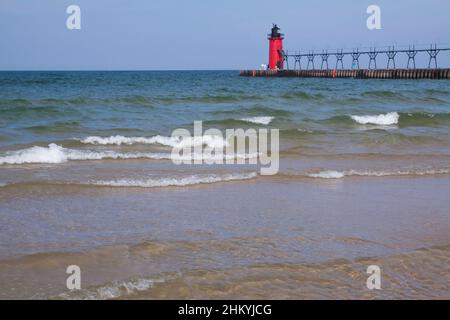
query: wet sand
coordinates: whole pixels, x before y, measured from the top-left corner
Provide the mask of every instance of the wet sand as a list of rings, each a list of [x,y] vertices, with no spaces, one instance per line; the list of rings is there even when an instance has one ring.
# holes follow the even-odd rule
[[[448,299],[450,292],[450,210],[450,176],[442,175],[417,177],[351,177],[343,179],[321,180],[279,176],[195,186],[148,189],[142,188],[116,188],[67,185],[11,185],[0,190],[0,298],[39,298],[43,299],[78,298],[149,298],[153,299],[202,298],[364,299],[425,298]],[[82,272],[82,291],[69,292],[66,288],[66,267],[73,264],[80,265]],[[374,292],[366,289],[366,267],[372,264],[379,265],[382,271],[382,290]]]

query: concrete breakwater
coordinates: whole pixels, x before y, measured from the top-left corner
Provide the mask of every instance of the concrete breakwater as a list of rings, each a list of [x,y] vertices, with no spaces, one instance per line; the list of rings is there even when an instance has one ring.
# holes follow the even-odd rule
[[[240,76],[251,77],[308,77],[331,78],[346,78],[369,79],[450,79],[450,69],[446,68],[447,69],[339,69],[317,70],[240,70]]]

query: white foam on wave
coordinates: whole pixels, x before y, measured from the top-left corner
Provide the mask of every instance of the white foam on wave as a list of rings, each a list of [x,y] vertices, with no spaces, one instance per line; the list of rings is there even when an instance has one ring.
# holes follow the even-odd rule
[[[42,147],[36,146],[22,150],[6,152],[5,156],[0,157],[0,164],[12,164],[35,163],[60,163],[64,162],[68,160],[68,156],[65,149],[55,144],[51,144],[47,147]]]
[[[168,160],[187,161],[194,160],[213,161],[235,159],[248,159],[257,158],[259,154],[233,154],[229,155],[213,154],[206,155],[191,153],[193,154],[174,155],[167,153],[160,153],[132,152],[126,153],[109,150],[104,151],[88,150],[83,150],[69,149],[52,143],[47,147],[34,146],[30,148],[14,151],[6,152],[5,156],[0,156],[0,165],[9,164],[55,164],[62,163],[73,160],[78,160],[129,159],[141,159]]]
[[[391,113],[376,115],[367,115],[361,116],[353,115],[349,116],[355,121],[360,124],[365,124],[382,125],[380,126],[387,125],[393,125],[398,124],[399,119],[400,115],[396,112],[389,112]]]
[[[163,154],[130,153],[123,153],[112,151],[75,150],[65,148],[59,145],[53,143],[46,147],[35,146],[30,148],[14,151],[7,152],[5,156],[0,157],[0,164],[31,164],[35,163],[54,164],[63,163],[72,160],[91,160],[114,159],[127,159],[146,158],[159,159],[164,158]]]
[[[321,171],[323,172],[307,174],[307,176],[313,178],[332,179],[337,179],[342,178],[346,175],[342,172],[334,171]]]
[[[230,174],[216,175],[218,174],[210,175],[193,175],[188,177],[176,178],[173,177],[169,178],[159,178],[137,179],[124,179],[105,181],[93,181],[89,183],[91,185],[117,187],[130,187],[153,188],[158,187],[181,186],[185,186],[201,184],[208,184],[220,182],[243,180],[248,180],[256,177],[257,173],[254,172],[250,173]]]
[[[419,169],[415,170],[404,170],[382,171],[360,170],[334,171],[330,170],[322,171],[318,173],[311,173],[305,175],[310,178],[333,179],[338,179],[346,177],[357,176],[379,177],[392,176],[418,176],[431,175],[450,174],[450,169]]]
[[[262,116],[258,117],[251,117],[239,119],[242,121],[249,122],[257,124],[267,125],[271,123],[273,121],[274,117],[266,116]]]
[[[163,278],[159,279],[149,279],[141,278],[136,280],[124,281],[114,281],[113,283],[96,288],[89,289],[60,294],[58,298],[62,299],[71,300],[101,300],[116,299],[125,296],[136,294],[140,292],[146,291],[154,287],[155,284],[164,282],[171,279],[171,276],[166,279]]]
[[[79,140],[81,143],[99,145],[116,145],[149,144],[158,144],[171,147],[182,148],[191,147],[201,145],[205,145],[212,148],[222,148],[228,145],[228,142],[222,137],[214,135],[209,135],[189,137],[170,137],[158,135],[151,137],[128,137],[118,135],[107,137],[92,136]]]

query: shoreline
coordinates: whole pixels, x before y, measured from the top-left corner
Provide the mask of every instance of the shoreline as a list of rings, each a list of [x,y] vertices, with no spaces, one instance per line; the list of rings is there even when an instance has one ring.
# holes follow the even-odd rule
[[[309,275],[321,271],[320,263],[327,265],[336,261],[347,261],[348,279],[337,280],[352,283],[349,288],[357,284],[350,274],[361,271],[358,277],[365,277],[365,270],[361,270],[361,259],[382,261],[398,260],[398,254],[416,267],[419,274],[427,271],[422,263],[423,255],[411,252],[430,250],[425,256],[436,265],[448,265],[450,240],[445,223],[447,217],[449,176],[436,177],[395,177],[371,179],[328,180],[317,183],[271,179],[263,179],[250,182],[231,182],[204,187],[164,189],[153,192],[143,189],[116,188],[93,192],[92,188],[66,193],[56,186],[54,192],[38,186],[35,195],[23,196],[15,204],[15,210],[28,217],[30,223],[45,216],[35,214],[44,211],[50,223],[57,216],[59,221],[45,237],[53,249],[45,253],[35,245],[45,245],[39,237],[31,241],[40,253],[32,254],[0,261],[1,295],[5,297],[30,297],[30,293],[39,292],[42,285],[49,286],[42,298],[54,298],[65,291],[65,266],[77,262],[85,273],[85,289],[97,292],[98,288],[130,282],[132,286],[137,279],[150,279],[165,272],[186,274],[187,279],[175,277],[169,284],[158,283],[128,296],[126,287],[121,287],[119,298],[201,298],[201,293],[183,293],[184,282],[189,280],[200,285],[205,278],[197,278],[196,273],[211,276],[210,290],[213,296],[220,297],[221,285],[213,279],[238,267],[243,273],[227,285],[239,287],[241,279],[257,264],[267,265],[259,281],[261,288],[274,287],[274,295],[301,298],[308,297],[301,285],[285,292],[276,279],[300,276],[304,268]],[[326,297],[333,294],[332,286],[324,290],[320,278],[299,277],[306,282],[312,297]],[[374,298],[425,297],[428,292],[408,293],[406,287],[393,287]],[[13,295],[8,284],[16,274],[23,278],[22,288],[16,286]],[[422,278],[409,277],[408,284],[422,289]],[[71,206],[61,211],[60,205],[69,194]],[[237,296],[255,298],[264,296],[262,291],[249,296],[243,291]],[[436,275],[428,274],[427,283],[439,283]],[[343,299],[357,297],[344,289]],[[40,279],[35,279],[35,270],[40,270]],[[280,269],[280,265],[287,265],[285,274]],[[336,271],[334,267],[327,273],[326,278]],[[81,205],[84,209],[84,215],[76,209]],[[407,276],[400,271],[394,277]],[[54,238],[62,231],[63,239]],[[449,276],[444,267],[441,274]],[[54,252],[56,242],[61,247]],[[183,211],[172,211],[183,206]],[[446,297],[441,290],[441,299]],[[119,209],[114,203],[121,203]]]

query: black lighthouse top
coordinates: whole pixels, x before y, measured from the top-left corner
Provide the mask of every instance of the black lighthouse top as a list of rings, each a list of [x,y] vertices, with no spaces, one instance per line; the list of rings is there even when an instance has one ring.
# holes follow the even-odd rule
[[[271,30],[271,34],[268,35],[270,39],[271,38],[279,38],[283,37],[283,34],[279,33],[280,29],[277,25],[278,24],[273,24],[273,26]]]

